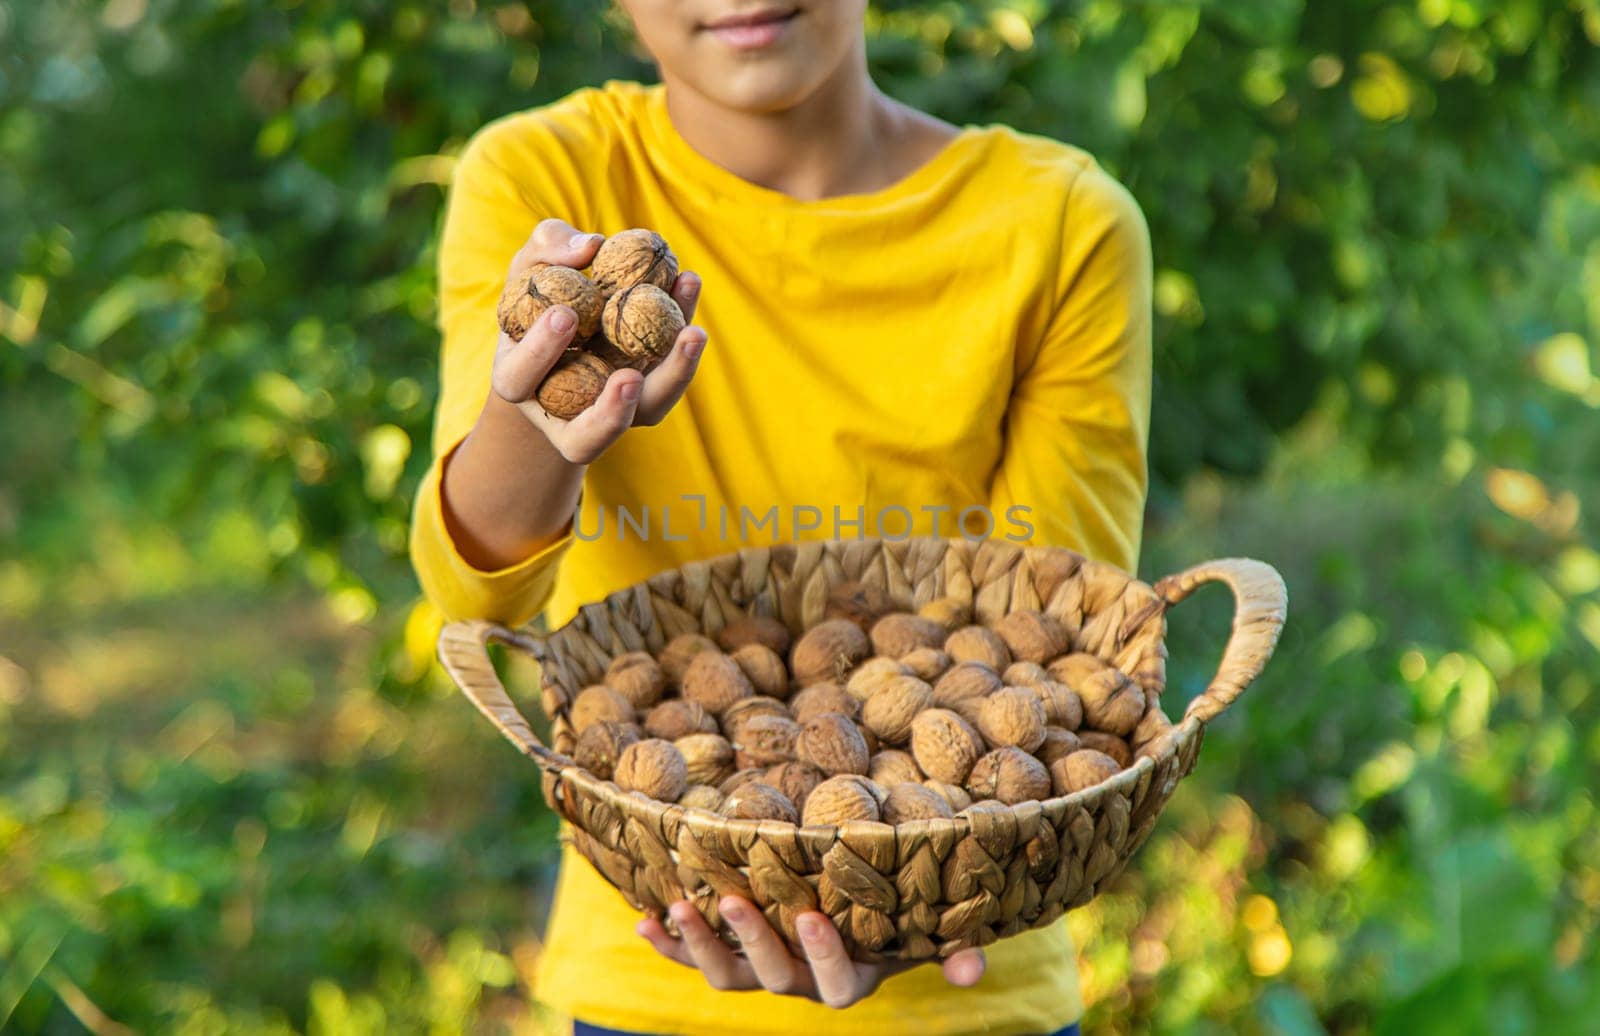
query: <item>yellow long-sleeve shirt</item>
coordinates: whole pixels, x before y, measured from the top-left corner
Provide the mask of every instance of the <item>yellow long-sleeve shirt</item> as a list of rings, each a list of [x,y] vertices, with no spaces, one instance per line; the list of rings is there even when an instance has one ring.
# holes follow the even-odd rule
[[[1079,148],[998,126],[969,126],[932,159],[890,188],[807,202],[745,181],[699,154],[673,128],[662,87],[614,81],[494,122],[475,136],[457,166],[439,256],[443,369],[432,466],[418,493],[411,556],[426,594],[444,615],[521,622],[542,611],[555,629],[584,603],[683,562],[777,539],[957,534],[964,508],[968,530],[1067,546],[1133,570],[1140,542],[1150,390],[1150,254],[1145,220],[1131,195]],[[460,557],[441,518],[441,464],[470,429],[487,394],[496,339],[495,306],[511,258],[539,219],[553,216],[602,234],[642,225],[658,230],[705,285],[696,321],[708,331],[708,348],[687,394],[660,426],[631,430],[588,470],[575,528],[545,550],[503,571],[480,572]],[[1078,1019],[1081,1009],[1073,945],[1063,923],[990,946],[987,976],[973,989],[950,988],[934,966],[911,969],[846,1011],[765,993],[713,992],[699,974],[661,958],[633,931],[638,914],[570,847],[565,854],[535,995],[563,1014],[615,1028],[656,1033],[1046,1033]]]

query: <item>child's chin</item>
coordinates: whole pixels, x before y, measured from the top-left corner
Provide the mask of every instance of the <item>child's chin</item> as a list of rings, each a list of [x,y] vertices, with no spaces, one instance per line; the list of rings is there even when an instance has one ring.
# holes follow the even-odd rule
[[[754,62],[728,69],[715,77],[705,91],[727,107],[753,113],[768,113],[788,110],[804,102],[821,84],[814,65],[808,68],[803,58],[786,55],[783,59]]]

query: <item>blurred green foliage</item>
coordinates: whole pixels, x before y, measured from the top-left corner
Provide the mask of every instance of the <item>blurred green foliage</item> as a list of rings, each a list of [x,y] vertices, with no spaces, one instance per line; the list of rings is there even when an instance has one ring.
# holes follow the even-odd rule
[[[618,18],[590,2],[303,0],[0,0],[0,433],[11,447],[0,453],[0,1028],[25,1032],[530,1031],[540,1020],[525,999],[554,843],[534,780],[428,666],[431,633],[403,554],[409,499],[423,467],[436,378],[431,247],[454,154],[488,119],[611,77],[652,78]],[[1272,560],[1289,578],[1293,618],[1269,675],[1214,728],[1198,769],[1128,876],[1075,917],[1094,1032],[1585,1032],[1599,1015],[1600,557],[1594,549],[1600,426],[1600,0],[913,2],[875,3],[868,21],[873,72],[887,92],[957,122],[1003,122],[1085,146],[1131,187],[1149,216],[1156,253],[1157,389],[1148,577],[1224,552]],[[1173,711],[1203,686],[1227,625],[1224,595],[1208,594],[1174,614]]]

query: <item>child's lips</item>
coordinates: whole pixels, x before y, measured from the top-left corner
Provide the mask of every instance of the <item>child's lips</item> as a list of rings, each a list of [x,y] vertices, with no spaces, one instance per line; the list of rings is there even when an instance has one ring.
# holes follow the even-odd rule
[[[763,12],[753,16],[727,19],[707,25],[705,31],[737,50],[755,50],[771,46],[779,41],[786,33],[791,23],[798,14],[797,10]]]

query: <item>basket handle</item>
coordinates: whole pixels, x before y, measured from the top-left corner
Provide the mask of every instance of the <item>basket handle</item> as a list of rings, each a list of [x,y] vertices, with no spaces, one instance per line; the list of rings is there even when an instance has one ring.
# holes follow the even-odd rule
[[[1286,616],[1287,600],[1285,584],[1277,571],[1268,564],[1251,559],[1229,558],[1205,562],[1160,580],[1153,588],[1167,607],[1174,606],[1207,582],[1223,582],[1232,590],[1236,603],[1232,630],[1217,671],[1206,690],[1189,703],[1184,718],[1194,717],[1203,725],[1220,713],[1260,674],[1276,646]]]
[[[548,772],[555,773],[572,762],[543,745],[525,718],[513,702],[489,659],[487,645],[492,639],[507,643],[523,643],[520,637],[504,627],[487,621],[473,620],[448,623],[441,631],[438,643],[438,655],[443,666],[466,696],[523,754],[530,756]]]

